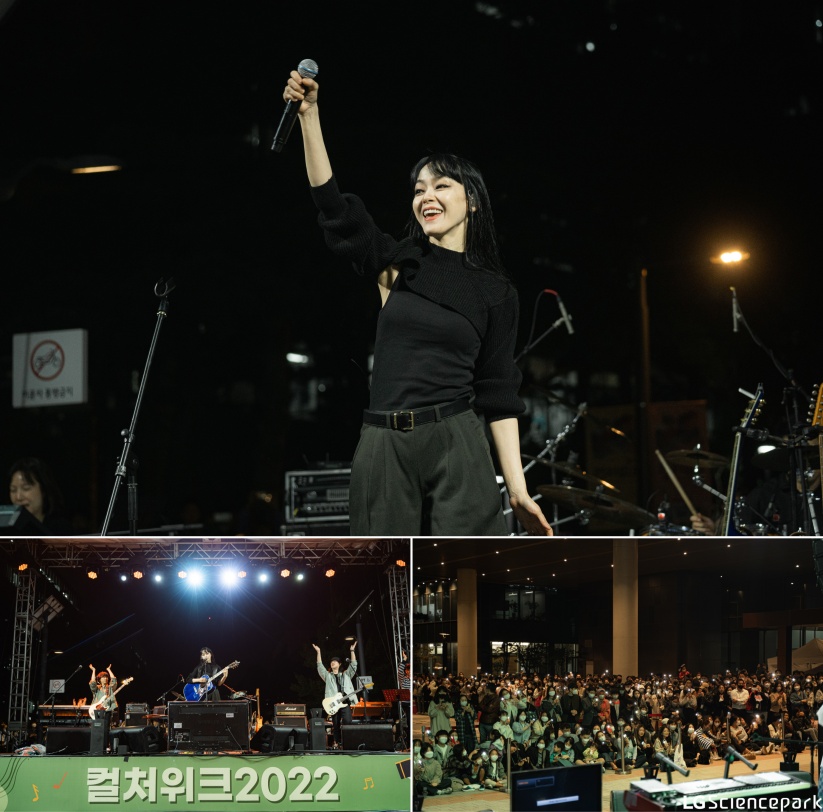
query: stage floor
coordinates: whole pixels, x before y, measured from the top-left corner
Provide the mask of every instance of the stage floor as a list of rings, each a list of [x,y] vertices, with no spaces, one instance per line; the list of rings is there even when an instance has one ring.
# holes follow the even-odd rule
[[[90,808],[131,807],[162,811],[214,809],[224,812],[236,809],[293,810],[309,804],[313,810],[357,812],[371,810],[395,810],[407,812],[411,807],[410,764],[408,753],[318,752],[307,751],[302,753],[230,754],[187,754],[171,753],[94,756],[74,755],[0,756],[0,812],[87,812]]]

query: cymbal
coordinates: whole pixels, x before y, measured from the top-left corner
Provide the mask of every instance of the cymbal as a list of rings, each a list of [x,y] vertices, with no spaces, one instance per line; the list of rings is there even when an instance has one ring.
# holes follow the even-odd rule
[[[538,492],[549,501],[559,504],[573,511],[587,511],[594,519],[607,520],[611,523],[629,528],[644,526],[655,521],[655,516],[631,503],[607,494],[579,489],[563,485],[544,485],[537,488]]]
[[[720,455],[695,448],[694,450],[679,450],[667,452],[664,457],[670,462],[679,465],[692,467],[696,465],[702,468],[721,468],[729,466],[729,459]]]
[[[590,482],[596,485],[600,485],[606,488],[611,492],[620,492],[615,486],[608,482],[585,472],[577,466],[567,465],[569,464],[555,462],[534,456],[521,453],[521,457],[526,460],[533,461],[545,466],[561,472],[564,476],[570,476]]]

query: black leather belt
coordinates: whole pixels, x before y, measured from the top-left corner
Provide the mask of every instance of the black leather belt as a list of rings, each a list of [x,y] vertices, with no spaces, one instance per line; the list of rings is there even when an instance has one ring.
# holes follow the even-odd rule
[[[380,412],[364,411],[363,418],[365,424],[394,430],[411,431],[417,426],[459,414],[471,410],[471,405],[469,399],[461,399],[440,406],[426,407],[419,409],[388,412]]]

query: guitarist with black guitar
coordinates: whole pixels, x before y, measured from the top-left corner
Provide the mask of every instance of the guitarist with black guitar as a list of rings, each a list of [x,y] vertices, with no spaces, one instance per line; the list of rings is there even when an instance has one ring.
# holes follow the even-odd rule
[[[335,747],[340,747],[342,740],[342,724],[352,724],[352,714],[351,705],[356,695],[352,680],[357,671],[357,662],[355,654],[356,640],[351,643],[349,664],[345,671],[339,671],[343,661],[337,656],[331,658],[328,671],[322,663],[321,649],[316,645],[312,644],[317,656],[316,662],[318,674],[325,684],[325,700],[334,700],[330,706],[337,709],[331,715],[333,723],[333,734]]]
[[[205,685],[210,687],[203,698],[206,701],[219,701],[221,697],[218,688],[226,679],[227,671],[214,662],[214,653],[208,646],[200,649],[200,660],[197,666],[187,677],[187,682],[201,686]],[[211,679],[220,673],[220,675],[216,680]]]

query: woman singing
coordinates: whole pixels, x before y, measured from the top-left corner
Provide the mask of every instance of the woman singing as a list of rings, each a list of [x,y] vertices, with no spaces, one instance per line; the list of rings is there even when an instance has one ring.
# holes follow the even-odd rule
[[[351,531],[353,535],[507,535],[501,497],[483,425],[474,411],[482,412],[488,421],[514,516],[529,534],[551,535],[551,528],[527,489],[521,461],[517,417],[525,408],[517,393],[522,376],[512,360],[518,317],[518,297],[501,266],[489,196],[481,174],[469,161],[446,153],[422,158],[411,172],[411,215],[406,238],[398,241],[378,229],[359,198],[339,192],[322,136],[317,103],[318,82],[292,71],[283,98],[298,104],[308,177],[328,246],[335,252],[352,260],[359,272],[377,281],[383,305],[378,321],[370,402],[353,461],[350,488]]]

